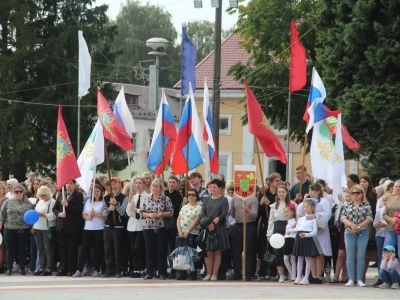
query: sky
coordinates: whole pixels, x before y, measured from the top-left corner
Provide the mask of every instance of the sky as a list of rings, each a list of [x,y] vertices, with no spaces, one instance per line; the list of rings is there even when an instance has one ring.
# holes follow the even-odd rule
[[[179,33],[181,30],[181,25],[186,22],[196,20],[208,20],[213,22],[215,19],[215,9],[211,7],[211,0],[203,0],[203,8],[194,8],[193,0],[139,0],[144,6],[148,1],[148,3],[161,6],[172,15],[173,23]],[[126,0],[96,0],[95,5],[109,4],[108,16],[112,19],[115,19],[119,12],[121,5],[126,3]],[[230,15],[225,11],[229,6],[229,0],[222,0],[223,9],[222,16],[222,29],[230,29],[237,22],[237,15]]]

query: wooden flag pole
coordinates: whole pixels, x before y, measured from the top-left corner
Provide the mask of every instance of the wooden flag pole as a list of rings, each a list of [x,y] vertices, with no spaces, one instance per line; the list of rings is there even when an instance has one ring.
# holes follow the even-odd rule
[[[66,199],[65,198],[65,186],[63,186],[62,189],[62,198],[60,199],[64,200],[68,200]],[[66,206],[62,205],[63,209],[63,213],[65,213],[65,207]]]
[[[93,210],[94,196],[95,185],[96,171],[97,164],[96,163],[96,157],[94,160],[95,165],[94,163],[94,170],[92,183],[91,198],[91,211]]]
[[[263,171],[261,166],[260,151],[259,153],[258,139],[255,137],[256,150],[258,163],[260,171],[259,171],[261,178],[261,183],[262,183],[261,187],[261,191],[264,196],[266,196],[266,191],[264,187]],[[266,213],[267,221],[269,217],[269,215],[268,206],[269,202],[269,200],[267,205],[265,205]]]
[[[243,276],[242,277],[243,281],[246,281],[246,252],[247,231],[246,232],[247,226],[246,227],[247,217],[247,212],[243,209],[243,243],[242,262],[242,272]],[[245,198],[243,202],[245,206],[246,205],[246,201]]]
[[[307,151],[308,141],[308,133],[305,133],[305,137],[303,149],[302,164],[302,171],[303,173],[305,163],[306,149]],[[299,188],[298,193],[301,193],[302,191],[302,186],[303,184],[300,180],[299,184]],[[303,193],[302,195],[304,196]]]
[[[114,197],[113,196],[111,185],[111,175],[110,166],[109,155],[107,146],[107,142],[105,138],[104,140],[105,154],[106,159],[107,171],[109,180],[110,188],[110,199]],[[116,214],[114,209],[113,213],[113,217],[114,225],[116,222]]]

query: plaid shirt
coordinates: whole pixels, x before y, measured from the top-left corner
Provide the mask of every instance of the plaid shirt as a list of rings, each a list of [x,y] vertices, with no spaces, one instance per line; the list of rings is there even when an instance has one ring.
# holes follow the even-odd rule
[[[373,222],[372,212],[371,207],[369,204],[361,203],[358,207],[353,205],[353,203],[346,203],[343,208],[341,220],[345,218],[351,222],[355,224],[359,224],[363,222],[364,220],[369,219]]]

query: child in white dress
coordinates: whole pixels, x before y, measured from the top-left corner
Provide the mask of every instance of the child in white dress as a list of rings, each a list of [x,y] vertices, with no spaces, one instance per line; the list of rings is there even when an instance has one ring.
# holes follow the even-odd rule
[[[295,228],[296,224],[297,224],[296,219],[296,206],[294,203],[290,203],[283,211],[284,215],[287,220],[286,232],[285,236],[284,255],[284,262],[287,269],[290,277],[290,281],[295,281],[296,277],[296,257],[293,255],[296,232],[290,233],[291,229]]]

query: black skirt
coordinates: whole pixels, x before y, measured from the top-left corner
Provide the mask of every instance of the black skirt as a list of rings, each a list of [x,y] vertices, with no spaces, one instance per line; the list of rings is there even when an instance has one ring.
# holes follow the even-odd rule
[[[284,255],[292,255],[294,250],[295,238],[289,237],[287,238],[285,238],[284,253]]]
[[[274,224],[273,234],[277,234],[276,233],[280,234],[284,236],[285,234],[286,229],[287,221],[275,221]],[[276,257],[276,266],[284,267],[284,245],[282,248],[278,249],[274,249]]]
[[[310,257],[316,257],[320,255],[320,251],[319,251],[314,238],[312,237],[308,237],[302,238],[298,235],[301,233],[306,233],[308,232],[304,232],[300,231],[301,232],[298,232],[295,239],[293,255],[295,256]]]

